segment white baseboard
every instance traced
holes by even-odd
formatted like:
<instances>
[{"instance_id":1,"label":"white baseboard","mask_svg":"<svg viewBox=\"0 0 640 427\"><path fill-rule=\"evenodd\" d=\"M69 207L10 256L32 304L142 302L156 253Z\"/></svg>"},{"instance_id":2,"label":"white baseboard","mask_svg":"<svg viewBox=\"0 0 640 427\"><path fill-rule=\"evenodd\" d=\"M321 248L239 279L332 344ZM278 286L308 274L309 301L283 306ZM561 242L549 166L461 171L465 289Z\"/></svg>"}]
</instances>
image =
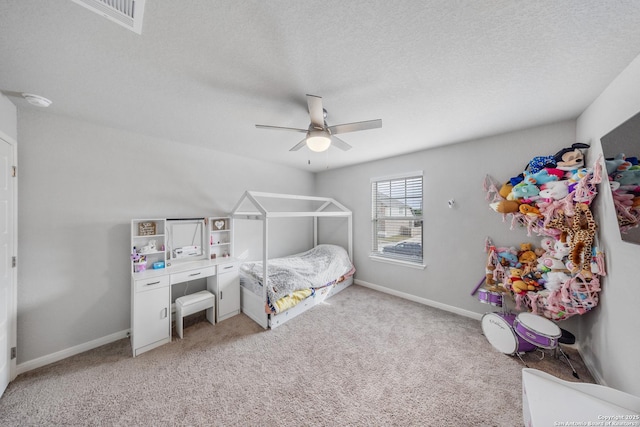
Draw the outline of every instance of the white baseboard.
<instances>
[{"instance_id":1,"label":"white baseboard","mask_svg":"<svg viewBox=\"0 0 640 427\"><path fill-rule=\"evenodd\" d=\"M405 299L453 313L478 320L481 320L482 314L477 313L459 308L424 298L398 291L388 288L373 284L358 279L354 279L354 283L371 289L392 295Z\"/></svg>"},{"instance_id":2,"label":"white baseboard","mask_svg":"<svg viewBox=\"0 0 640 427\"><path fill-rule=\"evenodd\" d=\"M110 335L63 350L35 359L16 365L16 375L18 375L29 371L67 358L112 342L129 337L130 329L110 334Z\"/></svg>"},{"instance_id":3,"label":"white baseboard","mask_svg":"<svg viewBox=\"0 0 640 427\"><path fill-rule=\"evenodd\" d=\"M598 370L596 369L594 364L590 358L580 350L578 346L578 351L587 369L592 376L596 383L600 385L607 386L606 382Z\"/></svg>"}]
</instances>

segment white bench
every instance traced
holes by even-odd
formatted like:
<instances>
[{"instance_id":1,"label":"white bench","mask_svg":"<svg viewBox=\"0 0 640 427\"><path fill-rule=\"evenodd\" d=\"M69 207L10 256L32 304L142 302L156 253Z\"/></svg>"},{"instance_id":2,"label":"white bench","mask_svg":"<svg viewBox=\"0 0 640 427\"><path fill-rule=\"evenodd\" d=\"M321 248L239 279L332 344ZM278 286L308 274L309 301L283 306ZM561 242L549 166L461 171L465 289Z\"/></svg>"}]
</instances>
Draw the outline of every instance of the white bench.
<instances>
[{"instance_id":1,"label":"white bench","mask_svg":"<svg viewBox=\"0 0 640 427\"><path fill-rule=\"evenodd\" d=\"M180 338L183 339L183 319L187 316L203 310L207 310L206 315L207 319L211 324L215 324L214 310L215 304L215 296L209 291L204 290L175 299L176 315L176 330Z\"/></svg>"}]
</instances>

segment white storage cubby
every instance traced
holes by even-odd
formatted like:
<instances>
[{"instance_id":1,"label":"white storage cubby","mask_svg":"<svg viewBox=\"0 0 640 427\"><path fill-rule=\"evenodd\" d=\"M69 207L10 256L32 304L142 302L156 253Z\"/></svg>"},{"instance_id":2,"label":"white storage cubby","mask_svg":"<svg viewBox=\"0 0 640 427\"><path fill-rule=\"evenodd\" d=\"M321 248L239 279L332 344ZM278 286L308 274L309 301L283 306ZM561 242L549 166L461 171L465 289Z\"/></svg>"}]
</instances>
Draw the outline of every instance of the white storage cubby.
<instances>
[{"instance_id":1,"label":"white storage cubby","mask_svg":"<svg viewBox=\"0 0 640 427\"><path fill-rule=\"evenodd\" d=\"M151 268L155 262L165 262L165 253L166 237L165 233L166 227L166 219L134 219L131 223L131 272L140 272Z\"/></svg>"},{"instance_id":2,"label":"white storage cubby","mask_svg":"<svg viewBox=\"0 0 640 427\"><path fill-rule=\"evenodd\" d=\"M211 217L208 219L209 227L209 251L211 259L217 259L232 256L232 234L231 219L228 217Z\"/></svg>"}]
</instances>

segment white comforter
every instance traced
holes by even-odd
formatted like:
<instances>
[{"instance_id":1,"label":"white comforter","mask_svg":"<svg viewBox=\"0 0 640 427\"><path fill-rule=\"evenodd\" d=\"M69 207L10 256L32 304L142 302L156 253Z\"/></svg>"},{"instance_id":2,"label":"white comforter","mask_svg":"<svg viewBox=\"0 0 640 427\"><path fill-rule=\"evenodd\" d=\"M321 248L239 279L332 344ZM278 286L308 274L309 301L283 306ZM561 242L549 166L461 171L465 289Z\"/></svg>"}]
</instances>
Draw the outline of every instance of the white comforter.
<instances>
[{"instance_id":1,"label":"white comforter","mask_svg":"<svg viewBox=\"0 0 640 427\"><path fill-rule=\"evenodd\" d=\"M340 246L324 244L302 253L281 258L272 259L268 261L268 272L267 295L271 303L298 290L311 288L315 289L334 284L341 277L352 273L353 266L346 251ZM250 276L262 285L263 267L263 262L248 262L242 264L240 268L241 275Z\"/></svg>"}]
</instances>

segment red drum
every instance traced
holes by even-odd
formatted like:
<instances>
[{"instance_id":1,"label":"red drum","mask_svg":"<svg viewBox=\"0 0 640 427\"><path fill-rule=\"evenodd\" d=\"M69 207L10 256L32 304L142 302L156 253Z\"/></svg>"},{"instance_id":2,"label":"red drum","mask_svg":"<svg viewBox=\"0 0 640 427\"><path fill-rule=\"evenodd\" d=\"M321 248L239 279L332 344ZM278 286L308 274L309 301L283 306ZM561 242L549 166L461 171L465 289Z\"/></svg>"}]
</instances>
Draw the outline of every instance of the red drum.
<instances>
[{"instance_id":1,"label":"red drum","mask_svg":"<svg viewBox=\"0 0 640 427\"><path fill-rule=\"evenodd\" d=\"M503 297L503 293L494 292L484 289L478 289L478 297L479 301L483 303L492 305L493 306L502 307Z\"/></svg>"},{"instance_id":2,"label":"red drum","mask_svg":"<svg viewBox=\"0 0 640 427\"><path fill-rule=\"evenodd\" d=\"M486 313L481 320L481 324L484 335L492 346L502 353L512 355L518 353L522 353L535 350L536 346L524 340L514 333L513 324L515 319L515 315L508 313Z\"/></svg>"},{"instance_id":3,"label":"red drum","mask_svg":"<svg viewBox=\"0 0 640 427\"><path fill-rule=\"evenodd\" d=\"M518 314L514 323L514 329L518 336L535 346L547 349L552 349L556 348L558 344L558 340L562 335L561 329L557 325L547 318L528 312L524 312Z\"/></svg>"}]
</instances>

